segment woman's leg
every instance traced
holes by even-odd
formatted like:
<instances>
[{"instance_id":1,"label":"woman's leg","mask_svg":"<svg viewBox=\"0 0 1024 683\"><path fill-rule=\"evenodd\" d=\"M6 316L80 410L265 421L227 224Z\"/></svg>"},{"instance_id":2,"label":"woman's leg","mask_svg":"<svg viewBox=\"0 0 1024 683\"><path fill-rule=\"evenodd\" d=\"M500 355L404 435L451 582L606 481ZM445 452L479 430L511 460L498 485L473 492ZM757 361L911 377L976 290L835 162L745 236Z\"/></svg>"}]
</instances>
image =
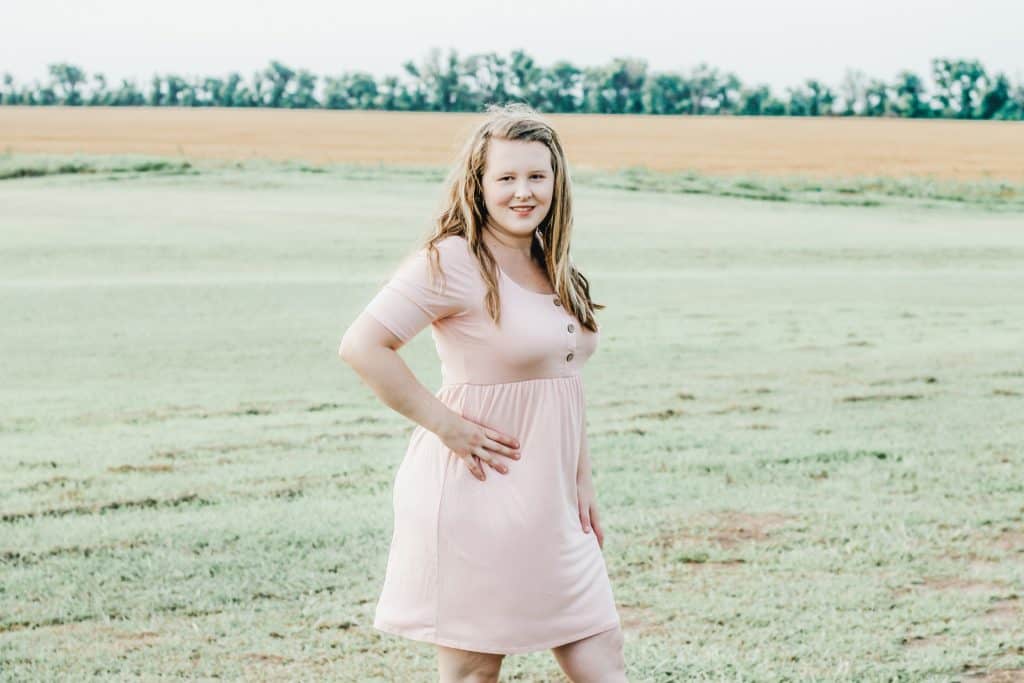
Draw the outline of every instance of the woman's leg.
<instances>
[{"instance_id":1,"label":"woman's leg","mask_svg":"<svg viewBox=\"0 0 1024 683\"><path fill-rule=\"evenodd\" d=\"M499 654L482 653L441 646L437 646L438 658L438 666L441 683L497 683L499 679L500 667L505 655Z\"/></svg>"},{"instance_id":2,"label":"woman's leg","mask_svg":"<svg viewBox=\"0 0 1024 683\"><path fill-rule=\"evenodd\" d=\"M551 649L556 661L573 683L628 683L625 673L625 664L623 650L624 638L620 627L616 627L583 639Z\"/></svg>"}]
</instances>

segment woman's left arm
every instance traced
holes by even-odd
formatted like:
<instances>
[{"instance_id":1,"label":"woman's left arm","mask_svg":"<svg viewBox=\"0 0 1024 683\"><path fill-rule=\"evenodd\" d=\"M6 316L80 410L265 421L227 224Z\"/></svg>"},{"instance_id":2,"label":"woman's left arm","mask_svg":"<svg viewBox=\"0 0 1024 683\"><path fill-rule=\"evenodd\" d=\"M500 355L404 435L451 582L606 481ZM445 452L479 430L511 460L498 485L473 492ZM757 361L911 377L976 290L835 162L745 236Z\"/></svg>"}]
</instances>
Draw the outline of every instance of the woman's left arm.
<instances>
[{"instance_id":1,"label":"woman's left arm","mask_svg":"<svg viewBox=\"0 0 1024 683\"><path fill-rule=\"evenodd\" d=\"M581 439L581 445L576 478L580 519L584 533L590 533L592 527L598 539L599 547L603 549L604 534L600 522L596 499L596 493L592 477L590 457L586 434L586 422L584 418Z\"/></svg>"}]
</instances>

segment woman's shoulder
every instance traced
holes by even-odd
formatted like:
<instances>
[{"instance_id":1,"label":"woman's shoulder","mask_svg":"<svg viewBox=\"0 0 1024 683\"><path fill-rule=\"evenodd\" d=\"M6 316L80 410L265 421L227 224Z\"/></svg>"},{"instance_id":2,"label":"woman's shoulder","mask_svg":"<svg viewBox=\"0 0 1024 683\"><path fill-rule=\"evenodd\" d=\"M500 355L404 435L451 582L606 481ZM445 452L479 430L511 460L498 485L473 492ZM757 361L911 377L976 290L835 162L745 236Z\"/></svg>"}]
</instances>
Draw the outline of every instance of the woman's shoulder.
<instances>
[{"instance_id":1,"label":"woman's shoulder","mask_svg":"<svg viewBox=\"0 0 1024 683\"><path fill-rule=\"evenodd\" d=\"M433 242L437 255L431 253L430 242L421 245L408 262L408 268L418 273L418 277L431 282L437 281L436 275L440 275L447 287L455 291L469 291L478 288L480 277L476 259L472 252L466 239L459 235L447 235Z\"/></svg>"},{"instance_id":2,"label":"woman's shoulder","mask_svg":"<svg viewBox=\"0 0 1024 683\"><path fill-rule=\"evenodd\" d=\"M463 235L447 235L438 240L435 244L439 250L446 254L451 254L455 256L460 256L469 255L469 246L468 241Z\"/></svg>"},{"instance_id":3,"label":"woman's shoulder","mask_svg":"<svg viewBox=\"0 0 1024 683\"><path fill-rule=\"evenodd\" d=\"M448 235L434 243L438 252L440 262L443 267L449 267L470 272L474 269L476 260L470 249L467 239L460 235Z\"/></svg>"}]
</instances>

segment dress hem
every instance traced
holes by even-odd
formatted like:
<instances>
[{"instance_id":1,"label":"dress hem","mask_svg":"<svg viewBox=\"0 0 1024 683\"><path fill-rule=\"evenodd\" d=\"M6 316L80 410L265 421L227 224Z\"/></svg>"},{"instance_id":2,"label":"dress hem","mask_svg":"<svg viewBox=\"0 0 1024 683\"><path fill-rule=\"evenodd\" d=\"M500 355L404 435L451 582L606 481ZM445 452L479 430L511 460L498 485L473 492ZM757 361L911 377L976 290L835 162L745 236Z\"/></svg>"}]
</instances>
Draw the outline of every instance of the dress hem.
<instances>
[{"instance_id":1,"label":"dress hem","mask_svg":"<svg viewBox=\"0 0 1024 683\"><path fill-rule=\"evenodd\" d=\"M373 628L381 632L420 642L425 642L448 647L489 654L500 654L505 655L529 653L549 649L577 641L590 636L599 634L616 627L621 627L621 619L616 620L597 628L589 628L568 638L564 637L534 645L505 648L497 648L493 646L487 646L471 645L463 642L420 633L410 634L399 627L380 622L374 622Z\"/></svg>"}]
</instances>

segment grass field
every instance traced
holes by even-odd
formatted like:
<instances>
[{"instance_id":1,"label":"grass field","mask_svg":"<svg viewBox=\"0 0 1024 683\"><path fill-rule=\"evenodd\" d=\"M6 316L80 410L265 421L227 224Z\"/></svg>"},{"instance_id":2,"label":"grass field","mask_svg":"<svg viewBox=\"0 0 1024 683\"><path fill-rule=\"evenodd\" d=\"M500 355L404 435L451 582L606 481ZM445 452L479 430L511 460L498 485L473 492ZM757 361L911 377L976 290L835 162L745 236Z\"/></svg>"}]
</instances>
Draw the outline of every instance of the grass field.
<instances>
[{"instance_id":1,"label":"grass field","mask_svg":"<svg viewBox=\"0 0 1024 683\"><path fill-rule=\"evenodd\" d=\"M1009 681L1024 678L1024 362L1024 235L1019 214L960 203L886 201L874 206L823 205L625 188L595 176L577 186L575 256L601 304L602 344L587 366L588 433L607 538L604 551L626 635L628 671L631 681ZM95 171L13 176L0 182L0 307L5 323L0 347L0 680L155 680L158 676L258 680L436 681L432 648L381 634L370 628L391 532L391 484L413 425L381 404L335 354L342 332L425 228L439 194L435 175L380 169L362 174L266 164L238 168L91 160ZM503 681L564 681L549 652L506 658ZM429 336L423 333L401 352L424 385L436 390L441 378ZM49 164L18 157L5 160L7 169Z\"/></svg>"},{"instance_id":2,"label":"grass field","mask_svg":"<svg viewBox=\"0 0 1024 683\"><path fill-rule=\"evenodd\" d=\"M656 171L682 171L717 176L754 175L762 176L931 178L940 180L1024 182L1024 122L838 118L551 115L575 168L610 171L640 165ZM26 107L0 106L0 152L23 153L146 154L198 159L300 159L314 164L377 163L431 166L448 164L461 142L483 116L474 114L358 111L182 108Z\"/></svg>"}]
</instances>

